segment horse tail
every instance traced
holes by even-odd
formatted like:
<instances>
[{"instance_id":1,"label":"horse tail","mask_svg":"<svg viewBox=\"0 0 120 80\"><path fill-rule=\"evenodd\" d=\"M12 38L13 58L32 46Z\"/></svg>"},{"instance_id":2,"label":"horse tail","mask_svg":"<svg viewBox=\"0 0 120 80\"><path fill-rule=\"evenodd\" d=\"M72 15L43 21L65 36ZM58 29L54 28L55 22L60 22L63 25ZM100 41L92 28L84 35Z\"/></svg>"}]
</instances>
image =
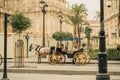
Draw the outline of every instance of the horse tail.
<instances>
[{"instance_id":1,"label":"horse tail","mask_svg":"<svg viewBox=\"0 0 120 80\"><path fill-rule=\"evenodd\" d=\"M33 45L32 43L29 47L29 51L33 50L32 49L32 45Z\"/></svg>"}]
</instances>

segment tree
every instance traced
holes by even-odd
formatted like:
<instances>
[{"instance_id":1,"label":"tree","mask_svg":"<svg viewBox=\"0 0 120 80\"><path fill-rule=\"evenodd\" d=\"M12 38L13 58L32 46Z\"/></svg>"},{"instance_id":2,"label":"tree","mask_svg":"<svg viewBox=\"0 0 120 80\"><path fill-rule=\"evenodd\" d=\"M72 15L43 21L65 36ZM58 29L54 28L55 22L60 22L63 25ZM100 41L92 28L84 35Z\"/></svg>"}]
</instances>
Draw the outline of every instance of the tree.
<instances>
[{"instance_id":1,"label":"tree","mask_svg":"<svg viewBox=\"0 0 120 80\"><path fill-rule=\"evenodd\" d=\"M72 15L68 15L70 16L67 16L69 20L69 22L66 22L74 26L74 29L73 34L74 32L73 37L75 38L78 36L76 34L77 30L76 32L77 28L77 25L81 19L82 18L76 15L74 16Z\"/></svg>"},{"instance_id":2,"label":"tree","mask_svg":"<svg viewBox=\"0 0 120 80\"><path fill-rule=\"evenodd\" d=\"M87 40L87 49L89 52L90 46L90 39L92 30L88 25L85 29L85 33Z\"/></svg>"},{"instance_id":3,"label":"tree","mask_svg":"<svg viewBox=\"0 0 120 80\"><path fill-rule=\"evenodd\" d=\"M16 62L16 66L19 67L23 67L24 66L23 63L24 65L23 56L23 47L22 49L23 45L23 40L20 40L20 34L27 29L31 27L31 22L29 18L24 16L21 12L16 12L15 15L12 15L10 20L10 24L12 25L13 32L15 32L19 34L19 40L17 40L17 45L16 43L17 47L16 53L17 52L15 59L16 58L18 62Z\"/></svg>"},{"instance_id":4,"label":"tree","mask_svg":"<svg viewBox=\"0 0 120 80\"><path fill-rule=\"evenodd\" d=\"M65 37L65 33L61 31L57 31L59 32L54 32L52 35L52 36L56 41L60 41L61 39Z\"/></svg>"},{"instance_id":5,"label":"tree","mask_svg":"<svg viewBox=\"0 0 120 80\"><path fill-rule=\"evenodd\" d=\"M63 37L64 38L72 38L72 36L73 38L72 33L68 32L57 31L59 32L54 32L52 35L53 38L57 41L58 41L57 44L59 45L60 44L59 41L61 41Z\"/></svg>"},{"instance_id":6,"label":"tree","mask_svg":"<svg viewBox=\"0 0 120 80\"><path fill-rule=\"evenodd\" d=\"M77 15L83 15L88 13L86 13L87 9L86 7L83 3L79 5L77 4L73 5L70 11L71 11L72 14ZM81 14L82 13L84 14Z\"/></svg>"},{"instance_id":7,"label":"tree","mask_svg":"<svg viewBox=\"0 0 120 80\"><path fill-rule=\"evenodd\" d=\"M94 18L97 20L101 19L100 18L100 13L101 12L97 11L96 10Z\"/></svg>"},{"instance_id":8,"label":"tree","mask_svg":"<svg viewBox=\"0 0 120 80\"><path fill-rule=\"evenodd\" d=\"M63 37L65 37L65 33L61 31L57 31L59 32L54 32L52 35L52 36L57 42L58 47L62 42L60 42Z\"/></svg>"},{"instance_id":9,"label":"tree","mask_svg":"<svg viewBox=\"0 0 120 80\"><path fill-rule=\"evenodd\" d=\"M27 29L31 27L31 20L29 18L24 16L23 13L19 12L16 12L15 15L12 15L10 21L11 26L12 25L13 32L15 32L19 34L19 40L20 38L20 34Z\"/></svg>"},{"instance_id":10,"label":"tree","mask_svg":"<svg viewBox=\"0 0 120 80\"><path fill-rule=\"evenodd\" d=\"M73 37L72 33L68 32L66 32L65 35L66 35L65 38L73 38ZM66 46L67 48L69 43L68 42L68 39L65 44L66 44Z\"/></svg>"},{"instance_id":11,"label":"tree","mask_svg":"<svg viewBox=\"0 0 120 80\"><path fill-rule=\"evenodd\" d=\"M73 37L72 33L68 32L65 32L65 36L66 34L65 38L73 38Z\"/></svg>"},{"instance_id":12,"label":"tree","mask_svg":"<svg viewBox=\"0 0 120 80\"><path fill-rule=\"evenodd\" d=\"M78 36L76 34L77 31L78 35L79 39L81 37L80 34L81 30L81 26L85 24L86 23L87 23L84 19L85 17L83 16L87 15L86 11L87 13L87 9L85 5L83 4L77 5L79 4L76 4L72 6L71 10L71 14L75 16L75 17L79 19L75 19L77 20L76 23L74 33L74 35ZM81 44L81 43L80 39L78 45L79 43L79 48ZM73 20L72 23L74 20L73 18ZM76 45L76 44L75 43L75 45Z\"/></svg>"}]
</instances>

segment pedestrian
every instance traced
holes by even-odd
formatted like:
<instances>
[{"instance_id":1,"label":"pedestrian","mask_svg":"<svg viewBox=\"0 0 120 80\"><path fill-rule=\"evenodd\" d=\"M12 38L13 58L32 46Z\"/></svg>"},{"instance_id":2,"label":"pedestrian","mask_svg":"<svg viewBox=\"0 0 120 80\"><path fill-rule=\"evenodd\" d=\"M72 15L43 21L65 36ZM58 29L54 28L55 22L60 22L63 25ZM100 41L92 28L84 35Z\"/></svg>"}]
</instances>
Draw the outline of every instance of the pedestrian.
<instances>
[{"instance_id":1,"label":"pedestrian","mask_svg":"<svg viewBox=\"0 0 120 80\"><path fill-rule=\"evenodd\" d=\"M118 43L117 45L117 50L119 53L120 49L120 45Z\"/></svg>"},{"instance_id":2,"label":"pedestrian","mask_svg":"<svg viewBox=\"0 0 120 80\"><path fill-rule=\"evenodd\" d=\"M79 50L77 46L75 45L72 50L73 53Z\"/></svg>"},{"instance_id":3,"label":"pedestrian","mask_svg":"<svg viewBox=\"0 0 120 80\"><path fill-rule=\"evenodd\" d=\"M120 44L117 44L117 50L118 52L116 58L119 56L120 48Z\"/></svg>"}]
</instances>

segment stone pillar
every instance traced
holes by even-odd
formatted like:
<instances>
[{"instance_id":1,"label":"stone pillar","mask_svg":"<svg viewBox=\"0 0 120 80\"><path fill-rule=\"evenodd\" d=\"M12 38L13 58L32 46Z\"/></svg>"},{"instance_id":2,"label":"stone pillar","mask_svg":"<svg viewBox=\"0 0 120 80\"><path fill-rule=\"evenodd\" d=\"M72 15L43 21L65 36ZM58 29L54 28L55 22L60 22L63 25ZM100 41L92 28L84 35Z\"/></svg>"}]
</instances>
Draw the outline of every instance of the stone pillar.
<instances>
[{"instance_id":1,"label":"stone pillar","mask_svg":"<svg viewBox=\"0 0 120 80\"><path fill-rule=\"evenodd\" d=\"M23 40L17 40L17 45L16 49L17 47L16 52L16 67L24 67L23 63L24 61L23 62L24 58L23 55L24 57L23 52Z\"/></svg>"}]
</instances>

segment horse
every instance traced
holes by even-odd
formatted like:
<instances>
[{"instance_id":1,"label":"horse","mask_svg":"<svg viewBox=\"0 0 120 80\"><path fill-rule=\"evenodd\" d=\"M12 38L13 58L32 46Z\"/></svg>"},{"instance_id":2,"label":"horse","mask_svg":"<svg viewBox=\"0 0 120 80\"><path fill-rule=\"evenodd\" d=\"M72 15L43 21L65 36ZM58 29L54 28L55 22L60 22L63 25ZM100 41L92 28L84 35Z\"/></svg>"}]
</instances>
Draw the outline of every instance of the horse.
<instances>
[{"instance_id":1,"label":"horse","mask_svg":"<svg viewBox=\"0 0 120 80\"><path fill-rule=\"evenodd\" d=\"M38 63L41 63L41 59L42 55L47 55L52 54L53 51L55 47L45 47L35 44L31 44L29 47L29 51L34 52L38 57Z\"/></svg>"}]
</instances>

